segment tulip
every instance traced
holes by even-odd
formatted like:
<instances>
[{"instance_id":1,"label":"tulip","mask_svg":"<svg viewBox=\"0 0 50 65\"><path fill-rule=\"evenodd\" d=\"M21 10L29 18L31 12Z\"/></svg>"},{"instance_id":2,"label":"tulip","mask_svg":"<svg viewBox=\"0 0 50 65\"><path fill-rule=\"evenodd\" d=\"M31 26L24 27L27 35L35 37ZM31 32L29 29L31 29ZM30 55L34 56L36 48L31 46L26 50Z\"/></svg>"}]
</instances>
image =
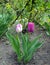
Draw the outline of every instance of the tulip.
<instances>
[{"instance_id":1,"label":"tulip","mask_svg":"<svg viewBox=\"0 0 50 65\"><path fill-rule=\"evenodd\" d=\"M34 32L34 30L35 26L33 22L28 22L28 32Z\"/></svg>"},{"instance_id":2,"label":"tulip","mask_svg":"<svg viewBox=\"0 0 50 65\"><path fill-rule=\"evenodd\" d=\"M22 24L17 24L16 27L16 32L19 32L17 33L22 32Z\"/></svg>"}]
</instances>

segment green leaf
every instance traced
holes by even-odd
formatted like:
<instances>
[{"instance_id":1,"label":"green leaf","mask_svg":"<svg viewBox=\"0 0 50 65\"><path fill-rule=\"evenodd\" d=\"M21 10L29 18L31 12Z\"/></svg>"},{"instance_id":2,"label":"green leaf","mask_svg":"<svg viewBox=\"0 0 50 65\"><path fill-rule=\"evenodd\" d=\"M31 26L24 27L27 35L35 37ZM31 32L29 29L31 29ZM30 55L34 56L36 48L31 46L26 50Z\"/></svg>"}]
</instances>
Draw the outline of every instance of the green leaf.
<instances>
[{"instance_id":1,"label":"green leaf","mask_svg":"<svg viewBox=\"0 0 50 65\"><path fill-rule=\"evenodd\" d=\"M50 2L47 2L47 8L49 8L50 10Z\"/></svg>"},{"instance_id":2,"label":"green leaf","mask_svg":"<svg viewBox=\"0 0 50 65\"><path fill-rule=\"evenodd\" d=\"M25 35L22 34L22 45L24 57L26 57L28 54L28 35L27 34Z\"/></svg>"},{"instance_id":3,"label":"green leaf","mask_svg":"<svg viewBox=\"0 0 50 65\"><path fill-rule=\"evenodd\" d=\"M32 40L28 46L28 49L32 47L34 43L35 45L36 41L37 43L39 39L42 35L42 34L38 36L33 40Z\"/></svg>"},{"instance_id":4,"label":"green leaf","mask_svg":"<svg viewBox=\"0 0 50 65\"><path fill-rule=\"evenodd\" d=\"M42 43L38 42L37 44L33 45L32 49L29 51L29 54L25 60L25 62L26 62L30 61L33 56L33 55L37 49L41 47L43 43L41 42Z\"/></svg>"},{"instance_id":5,"label":"green leaf","mask_svg":"<svg viewBox=\"0 0 50 65\"><path fill-rule=\"evenodd\" d=\"M16 39L12 34L11 34L7 32L6 35L9 40L10 41L12 46L18 57L19 62L22 58L21 57L20 43L18 36L17 37Z\"/></svg>"},{"instance_id":6,"label":"green leaf","mask_svg":"<svg viewBox=\"0 0 50 65\"><path fill-rule=\"evenodd\" d=\"M35 51L42 46L42 42L38 42L40 41L38 39L42 36L40 35L37 37L31 42L30 42L29 46L30 44L28 51L28 55L25 59L25 62L28 62L32 57Z\"/></svg>"}]
</instances>

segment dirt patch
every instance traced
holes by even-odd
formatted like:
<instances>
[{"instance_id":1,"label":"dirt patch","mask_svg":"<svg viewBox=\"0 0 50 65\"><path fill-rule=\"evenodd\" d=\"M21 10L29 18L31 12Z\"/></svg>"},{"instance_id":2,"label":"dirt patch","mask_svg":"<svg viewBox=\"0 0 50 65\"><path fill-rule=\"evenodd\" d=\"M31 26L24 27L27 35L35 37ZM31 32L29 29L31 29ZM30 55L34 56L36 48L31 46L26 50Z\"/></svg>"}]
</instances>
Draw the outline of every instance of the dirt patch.
<instances>
[{"instance_id":1,"label":"dirt patch","mask_svg":"<svg viewBox=\"0 0 50 65\"><path fill-rule=\"evenodd\" d=\"M42 36L40 40L44 40L44 42L43 46L39 49L37 51L33 56L32 60L28 63L25 65L50 65L50 38L46 35L44 31L41 30L43 29L41 29L37 26L36 25L35 32L30 35L31 39L35 38L37 36L42 33ZM17 57L14 51L13 51L11 46L10 46L9 42L6 38L5 35L0 41L0 65L24 65L21 61L21 64L18 64L17 59Z\"/></svg>"}]
</instances>

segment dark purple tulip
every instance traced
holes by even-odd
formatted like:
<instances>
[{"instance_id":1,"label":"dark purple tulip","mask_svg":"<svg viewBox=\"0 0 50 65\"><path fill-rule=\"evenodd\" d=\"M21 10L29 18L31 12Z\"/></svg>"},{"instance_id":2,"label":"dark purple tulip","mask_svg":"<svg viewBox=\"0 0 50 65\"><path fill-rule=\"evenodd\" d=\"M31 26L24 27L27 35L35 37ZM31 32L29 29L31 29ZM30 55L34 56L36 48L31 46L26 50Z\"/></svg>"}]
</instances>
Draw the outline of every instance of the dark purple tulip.
<instances>
[{"instance_id":1,"label":"dark purple tulip","mask_svg":"<svg viewBox=\"0 0 50 65\"><path fill-rule=\"evenodd\" d=\"M28 22L28 32L34 32L34 30L35 26L33 22Z\"/></svg>"}]
</instances>

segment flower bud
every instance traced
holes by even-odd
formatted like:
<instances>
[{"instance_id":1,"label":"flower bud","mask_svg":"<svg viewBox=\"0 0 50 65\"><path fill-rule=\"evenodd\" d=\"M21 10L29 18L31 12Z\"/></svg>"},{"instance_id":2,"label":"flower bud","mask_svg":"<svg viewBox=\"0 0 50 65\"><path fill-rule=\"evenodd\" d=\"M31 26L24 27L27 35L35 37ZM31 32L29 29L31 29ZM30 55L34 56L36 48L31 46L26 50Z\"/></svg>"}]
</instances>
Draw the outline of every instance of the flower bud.
<instances>
[{"instance_id":1,"label":"flower bud","mask_svg":"<svg viewBox=\"0 0 50 65\"><path fill-rule=\"evenodd\" d=\"M35 26L33 22L28 22L28 32L34 32L34 30Z\"/></svg>"},{"instance_id":2,"label":"flower bud","mask_svg":"<svg viewBox=\"0 0 50 65\"><path fill-rule=\"evenodd\" d=\"M19 32L17 33L22 32L22 25L21 24L17 24L16 27L16 32Z\"/></svg>"}]
</instances>

